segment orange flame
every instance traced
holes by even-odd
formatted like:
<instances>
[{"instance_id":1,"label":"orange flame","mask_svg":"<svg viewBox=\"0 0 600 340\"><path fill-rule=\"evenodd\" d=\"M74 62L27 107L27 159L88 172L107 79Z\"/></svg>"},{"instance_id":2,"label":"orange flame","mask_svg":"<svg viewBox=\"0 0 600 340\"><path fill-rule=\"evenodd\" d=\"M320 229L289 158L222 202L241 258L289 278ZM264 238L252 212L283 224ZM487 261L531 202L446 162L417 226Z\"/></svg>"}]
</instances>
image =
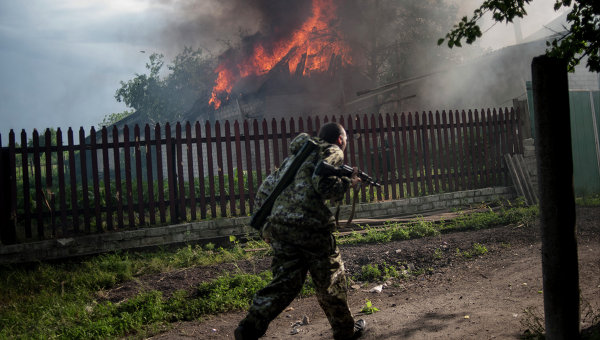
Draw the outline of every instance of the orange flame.
<instances>
[{"instance_id":1,"label":"orange flame","mask_svg":"<svg viewBox=\"0 0 600 340\"><path fill-rule=\"evenodd\" d=\"M285 40L276 42L271 50L267 50L261 43L253 47L253 53L245 58L234 70L227 68L226 62L222 62L215 71L218 75L208 104L217 109L221 106L223 95L226 101L236 81L242 78L252 75L262 75L267 73L287 55L290 74L294 73L304 54L306 54L303 71L303 75L308 76L313 72L323 72L328 69L330 59L333 55L340 56L343 65L352 64L349 45L342 41L341 36L335 27L328 26L336 16L336 6L333 0L313 0L311 15L298 30L294 31L290 38Z\"/></svg>"}]
</instances>

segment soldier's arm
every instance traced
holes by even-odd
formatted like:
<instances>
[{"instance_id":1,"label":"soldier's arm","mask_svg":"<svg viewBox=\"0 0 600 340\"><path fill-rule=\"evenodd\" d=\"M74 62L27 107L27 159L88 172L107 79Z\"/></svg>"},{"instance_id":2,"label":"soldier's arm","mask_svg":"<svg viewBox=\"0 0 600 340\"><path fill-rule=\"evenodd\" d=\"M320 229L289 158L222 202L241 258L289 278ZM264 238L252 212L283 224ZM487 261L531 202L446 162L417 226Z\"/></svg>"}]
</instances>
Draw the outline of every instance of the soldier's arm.
<instances>
[{"instance_id":1,"label":"soldier's arm","mask_svg":"<svg viewBox=\"0 0 600 340\"><path fill-rule=\"evenodd\" d=\"M351 182L350 178L346 177L328 176L321 176L313 174L313 181L316 191L325 199L332 199L337 200L341 199L350 186ZM343 164L343 160L344 158L342 150L336 146L329 147L331 148L326 149L323 155L323 160L328 163L335 166L339 166Z\"/></svg>"}]
</instances>

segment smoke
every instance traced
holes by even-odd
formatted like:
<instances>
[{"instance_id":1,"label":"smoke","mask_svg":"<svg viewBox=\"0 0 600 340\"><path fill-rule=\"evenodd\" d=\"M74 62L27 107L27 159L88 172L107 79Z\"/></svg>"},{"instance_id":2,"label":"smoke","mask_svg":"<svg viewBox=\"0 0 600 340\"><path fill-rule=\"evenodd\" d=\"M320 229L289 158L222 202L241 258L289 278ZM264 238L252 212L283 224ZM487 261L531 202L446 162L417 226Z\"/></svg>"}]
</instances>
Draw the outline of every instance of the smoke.
<instances>
[{"instance_id":1,"label":"smoke","mask_svg":"<svg viewBox=\"0 0 600 340\"><path fill-rule=\"evenodd\" d=\"M201 1L171 0L164 3L169 6L167 24L158 38L166 51L179 51L185 46L200 47L218 55L242 42L242 50L251 44L254 40L259 39L270 42L289 36L292 31L298 28L310 13L311 0L281 1L257 0L239 0L225 1L213 0Z\"/></svg>"},{"instance_id":2,"label":"smoke","mask_svg":"<svg viewBox=\"0 0 600 340\"><path fill-rule=\"evenodd\" d=\"M416 95L414 99L403 102L398 108L429 109L431 104L451 106L493 106L508 102L511 98L500 99L487 93L504 93L507 97L521 95L524 89L521 83L528 79L528 74L521 75L516 84L503 77L503 70L483 62L470 62L475 58L516 43L513 23L496 23L488 13L479 23L485 35L471 46L451 50L444 46L437 46L436 41L441 38L464 16L470 17L475 9L481 5L481 0L438 0L406 1L401 4L390 0L335 0L338 7L336 23L355 53L363 57L354 59L364 67L364 73L373 81L369 86L396 81L440 70L440 75L424 82L428 90L422 91L417 86L407 87L404 96ZM286 38L303 23L311 13L312 0L281 1L263 0L209 0L203 1L181 0L163 0L160 4L169 11L167 24L156 39L167 51L167 56L177 54L184 46L201 47L233 65L250 53L258 41L267 51L271 44ZM527 5L528 16L520 22L524 38L542 28L544 24L560 14L553 11L552 3L537 1ZM513 65L522 65L522 59L511 60L509 56L498 65L509 68ZM463 93L473 88L477 89L477 99ZM513 58L530 58L521 54ZM461 71L445 72L458 67Z\"/></svg>"}]
</instances>

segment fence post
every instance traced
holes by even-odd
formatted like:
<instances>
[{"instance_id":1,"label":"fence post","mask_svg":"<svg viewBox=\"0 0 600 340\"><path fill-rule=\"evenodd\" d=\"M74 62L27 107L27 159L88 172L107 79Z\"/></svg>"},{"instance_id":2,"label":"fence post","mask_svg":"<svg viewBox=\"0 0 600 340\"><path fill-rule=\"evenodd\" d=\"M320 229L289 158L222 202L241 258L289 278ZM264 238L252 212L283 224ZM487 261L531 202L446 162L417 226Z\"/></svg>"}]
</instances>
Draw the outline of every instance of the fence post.
<instances>
[{"instance_id":1,"label":"fence post","mask_svg":"<svg viewBox=\"0 0 600 340\"><path fill-rule=\"evenodd\" d=\"M0 189L1 187L0 193L0 244L12 244L16 243L16 217L11 212L12 188L10 174L11 174L10 167L10 157L9 148L2 148L0 151Z\"/></svg>"}]
</instances>

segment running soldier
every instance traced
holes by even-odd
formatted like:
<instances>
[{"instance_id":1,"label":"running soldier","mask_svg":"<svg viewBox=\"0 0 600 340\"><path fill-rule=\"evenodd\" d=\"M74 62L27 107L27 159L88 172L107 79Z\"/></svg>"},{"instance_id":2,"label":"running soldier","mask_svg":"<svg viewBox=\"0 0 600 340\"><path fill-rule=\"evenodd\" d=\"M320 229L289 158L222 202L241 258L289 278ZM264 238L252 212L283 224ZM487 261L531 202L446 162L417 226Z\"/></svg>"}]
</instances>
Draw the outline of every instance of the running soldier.
<instances>
[{"instance_id":1,"label":"running soldier","mask_svg":"<svg viewBox=\"0 0 600 340\"><path fill-rule=\"evenodd\" d=\"M318 144L317 149L309 155L299 168L293 182L286 187L276 199L270 215L261 230L261 236L271 245L273 252L273 261L271 267L274 279L267 286L256 293L247 315L239 324L235 331L235 340L257 339L265 334L270 322L278 316L293 300L299 294L309 271L316 289L318 302L325 313L332 328L334 339L355 339L361 336L365 328L365 323L362 319L355 322L348 307L344 266L336 241L332 233L335 228L335 220L332 213L326 204L326 200L340 201L350 186L356 186L360 180L356 175L357 168L351 178L331 176L325 177L314 174L315 165L322 160L334 166L342 166L347 139L345 129L339 123L328 123L323 125L317 138L303 133L297 136L290 144L291 155L283 162L281 168L272 173L259 188L256 202L257 208L261 206L294 156L309 138Z\"/></svg>"}]
</instances>

